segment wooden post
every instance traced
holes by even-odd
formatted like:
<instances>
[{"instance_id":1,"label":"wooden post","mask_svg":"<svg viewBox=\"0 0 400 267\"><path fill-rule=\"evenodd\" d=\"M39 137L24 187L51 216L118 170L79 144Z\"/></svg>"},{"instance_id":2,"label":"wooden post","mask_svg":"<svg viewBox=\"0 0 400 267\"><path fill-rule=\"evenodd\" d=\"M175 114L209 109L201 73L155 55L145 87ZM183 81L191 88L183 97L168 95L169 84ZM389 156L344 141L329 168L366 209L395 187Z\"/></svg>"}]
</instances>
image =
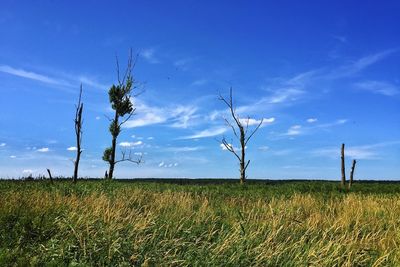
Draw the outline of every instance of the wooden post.
<instances>
[{"instance_id":1,"label":"wooden post","mask_svg":"<svg viewBox=\"0 0 400 267\"><path fill-rule=\"evenodd\" d=\"M47 171L49 175L50 182L53 184L53 180L50 169L47 169Z\"/></svg>"},{"instance_id":2,"label":"wooden post","mask_svg":"<svg viewBox=\"0 0 400 267\"><path fill-rule=\"evenodd\" d=\"M345 169L345 157L344 152L345 144L343 143L341 147L341 186L344 187L345 187L346 180Z\"/></svg>"},{"instance_id":3,"label":"wooden post","mask_svg":"<svg viewBox=\"0 0 400 267\"><path fill-rule=\"evenodd\" d=\"M350 190L351 185L352 187L354 173L356 162L355 158L352 163L351 171L350 173L349 186L348 186Z\"/></svg>"}]
</instances>

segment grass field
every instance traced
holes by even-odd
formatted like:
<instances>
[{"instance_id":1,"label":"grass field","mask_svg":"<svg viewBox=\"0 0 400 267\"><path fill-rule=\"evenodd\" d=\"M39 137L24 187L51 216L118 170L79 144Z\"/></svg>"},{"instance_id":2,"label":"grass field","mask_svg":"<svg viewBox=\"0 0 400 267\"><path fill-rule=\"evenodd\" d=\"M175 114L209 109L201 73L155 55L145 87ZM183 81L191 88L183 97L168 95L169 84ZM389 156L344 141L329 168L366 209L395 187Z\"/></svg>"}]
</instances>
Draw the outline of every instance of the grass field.
<instances>
[{"instance_id":1,"label":"grass field","mask_svg":"<svg viewBox=\"0 0 400 267\"><path fill-rule=\"evenodd\" d=\"M400 183L384 183L370 182L356 183L350 193L340 190L337 182L309 181L252 181L241 187L236 180L156 180L116 181L108 182L96 180L92 181L80 181L75 186L69 181L57 181L52 185L46 181L0 181L0 266L131 266L356 266L400 266Z\"/></svg>"}]
</instances>

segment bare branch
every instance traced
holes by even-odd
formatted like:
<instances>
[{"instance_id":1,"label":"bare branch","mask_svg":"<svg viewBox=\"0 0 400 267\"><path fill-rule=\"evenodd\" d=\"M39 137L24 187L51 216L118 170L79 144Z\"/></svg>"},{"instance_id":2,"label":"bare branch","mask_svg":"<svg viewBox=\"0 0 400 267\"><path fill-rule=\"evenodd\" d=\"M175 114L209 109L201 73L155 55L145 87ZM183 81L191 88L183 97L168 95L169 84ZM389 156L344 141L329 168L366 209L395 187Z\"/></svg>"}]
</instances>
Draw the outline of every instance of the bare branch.
<instances>
[{"instance_id":1,"label":"bare branch","mask_svg":"<svg viewBox=\"0 0 400 267\"><path fill-rule=\"evenodd\" d=\"M239 137L234 126L225 118L224 119L227 125L231 127L233 131L235 136L239 139Z\"/></svg>"},{"instance_id":2,"label":"bare branch","mask_svg":"<svg viewBox=\"0 0 400 267\"><path fill-rule=\"evenodd\" d=\"M121 126L129 120L134 114L136 110L136 108L134 108L123 121L119 123L119 126Z\"/></svg>"},{"instance_id":3,"label":"bare branch","mask_svg":"<svg viewBox=\"0 0 400 267\"><path fill-rule=\"evenodd\" d=\"M249 164L250 164L250 160L248 160L244 168L246 170Z\"/></svg>"},{"instance_id":4,"label":"bare branch","mask_svg":"<svg viewBox=\"0 0 400 267\"><path fill-rule=\"evenodd\" d=\"M240 157L236 152L234 149L233 145L228 143L225 138L224 136L223 139L222 138L221 142L227 150L235 155L240 162Z\"/></svg>"},{"instance_id":5,"label":"bare branch","mask_svg":"<svg viewBox=\"0 0 400 267\"><path fill-rule=\"evenodd\" d=\"M129 162L134 163L139 165L140 164L144 162L143 159L143 154L141 154L139 158L135 159L132 158L132 152L130 149L128 157L126 154L126 150L122 150L124 151L121 151L122 157L120 160L116 160L115 163L116 164L122 162Z\"/></svg>"},{"instance_id":6,"label":"bare branch","mask_svg":"<svg viewBox=\"0 0 400 267\"><path fill-rule=\"evenodd\" d=\"M248 142L255 133L260 128L262 124L264 119L260 119L262 120L260 122L257 126L246 139L245 144L246 146Z\"/></svg>"}]
</instances>

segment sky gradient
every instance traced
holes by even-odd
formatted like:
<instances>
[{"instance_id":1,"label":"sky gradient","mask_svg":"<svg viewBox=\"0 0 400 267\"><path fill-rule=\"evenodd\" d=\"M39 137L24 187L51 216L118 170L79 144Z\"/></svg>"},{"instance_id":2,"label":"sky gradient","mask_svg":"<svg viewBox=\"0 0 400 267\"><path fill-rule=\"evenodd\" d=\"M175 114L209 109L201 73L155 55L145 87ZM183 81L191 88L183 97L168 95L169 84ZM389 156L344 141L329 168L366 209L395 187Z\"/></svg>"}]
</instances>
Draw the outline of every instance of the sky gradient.
<instances>
[{"instance_id":1,"label":"sky gradient","mask_svg":"<svg viewBox=\"0 0 400 267\"><path fill-rule=\"evenodd\" d=\"M229 118L226 108L218 98L218 93L227 96L231 86L238 114L243 117L250 116L255 122L263 118L265 122L249 143L246 155L251 161L248 171L249 178L283 179L287 178L338 179L340 175L340 145L346 143L347 176L352 158L358 160L355 179L400 179L400 1L329 1L214 1L115 1L111 4L100 1L23 1L4 1L0 5L0 177L9 178L45 174L48 167L55 175L72 176L75 153L74 114L81 82L83 86L84 115L82 154L80 176L101 178L108 166L101 158L104 149L112 143L106 116L112 116L107 91L117 81L115 59L117 54L122 68L125 64L130 47L139 57L133 73L141 95L133 99L137 114L125 126L118 140L118 151L125 149L142 156L145 162L139 166L129 163L117 164L115 177L239 177L238 162L232 154L222 149L218 141L224 136L229 140L234 137L224 122L224 117Z\"/></svg>"}]
</instances>

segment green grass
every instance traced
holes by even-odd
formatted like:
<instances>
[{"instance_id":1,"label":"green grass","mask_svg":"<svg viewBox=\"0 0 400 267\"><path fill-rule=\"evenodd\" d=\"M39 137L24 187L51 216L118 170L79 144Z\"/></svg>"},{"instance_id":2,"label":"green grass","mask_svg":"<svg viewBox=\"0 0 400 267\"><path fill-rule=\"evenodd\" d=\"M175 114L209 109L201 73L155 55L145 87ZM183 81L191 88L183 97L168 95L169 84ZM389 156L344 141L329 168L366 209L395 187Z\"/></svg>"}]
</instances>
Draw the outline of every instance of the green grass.
<instances>
[{"instance_id":1,"label":"green grass","mask_svg":"<svg viewBox=\"0 0 400 267\"><path fill-rule=\"evenodd\" d=\"M355 184L350 192L340 189L337 182L321 181L250 181L244 186L240 186L236 180L188 180L170 179L166 180L103 181L99 180L80 181L75 185L68 181L56 181L53 185L46 181L0 181L0 266L190 266L400 266L400 183L391 182L360 182Z\"/></svg>"}]
</instances>

